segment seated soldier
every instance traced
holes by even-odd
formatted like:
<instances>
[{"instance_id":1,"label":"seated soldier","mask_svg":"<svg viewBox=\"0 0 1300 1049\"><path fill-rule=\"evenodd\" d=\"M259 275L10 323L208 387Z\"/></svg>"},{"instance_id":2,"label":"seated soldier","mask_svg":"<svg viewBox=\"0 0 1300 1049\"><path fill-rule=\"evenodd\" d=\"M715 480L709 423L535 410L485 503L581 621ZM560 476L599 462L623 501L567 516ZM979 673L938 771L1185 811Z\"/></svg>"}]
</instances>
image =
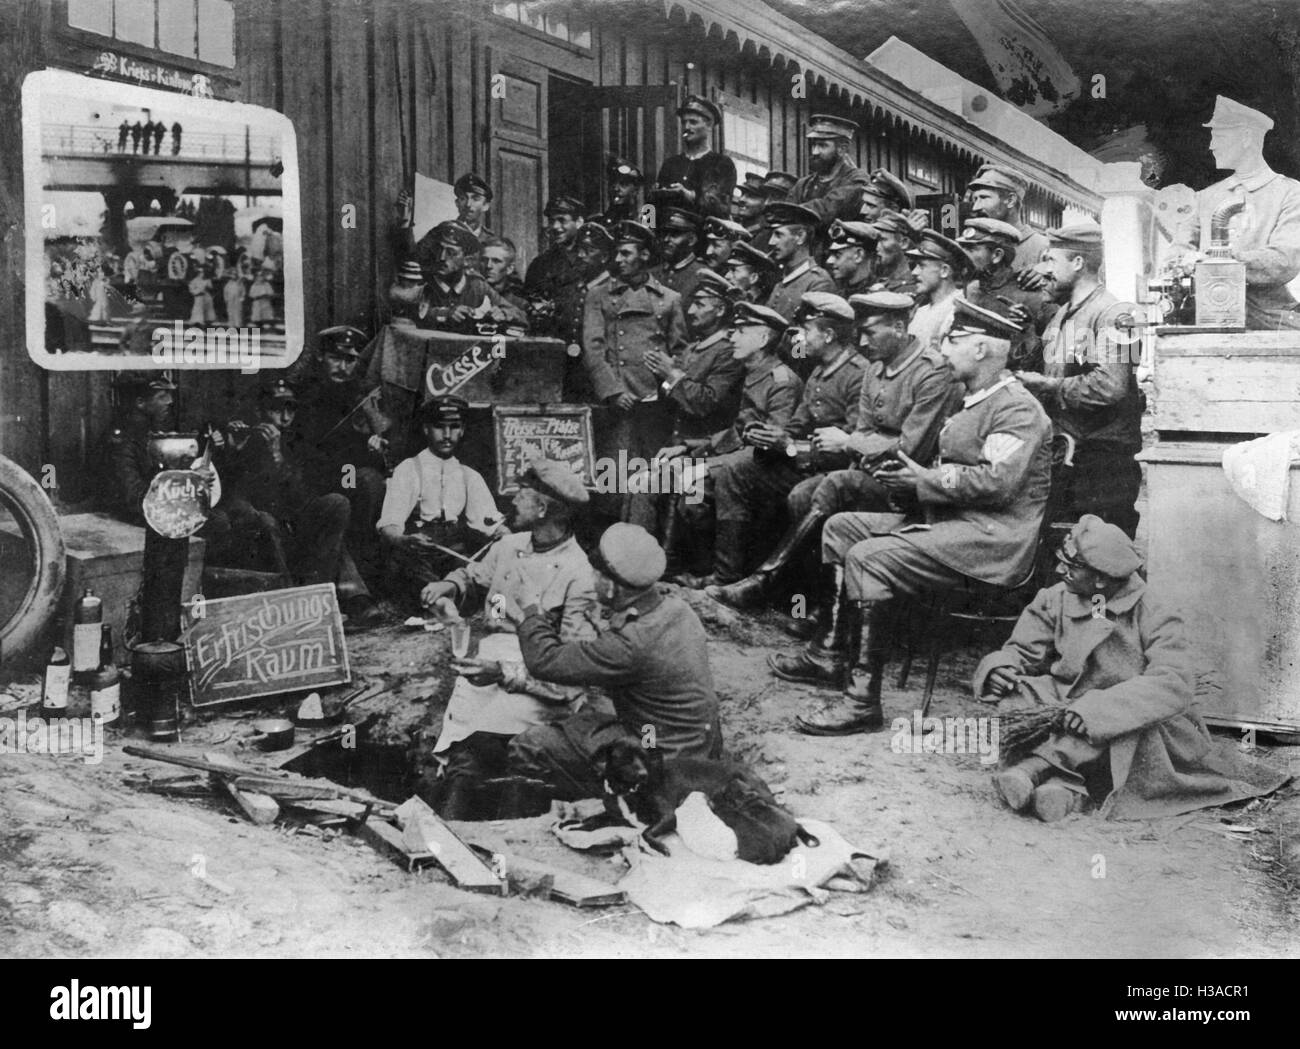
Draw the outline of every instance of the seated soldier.
<instances>
[{"instance_id":1,"label":"seated soldier","mask_svg":"<svg viewBox=\"0 0 1300 1049\"><path fill-rule=\"evenodd\" d=\"M822 455L811 441L805 454L800 458L796 442L811 438L818 427L855 428L860 391L865 364L852 343L853 311L847 302L828 292L809 292L803 296L798 315L802 325L803 351L817 363L804 386L798 408L783 429L767 425L750 426L743 439L747 447L723 457L709 468L715 499L716 536L713 576L705 585L722 586L744 578L751 526L760 509L782 501L806 476L849 465L844 454Z\"/></svg>"},{"instance_id":2,"label":"seated soldier","mask_svg":"<svg viewBox=\"0 0 1300 1049\"><path fill-rule=\"evenodd\" d=\"M728 262L736 245L748 241L752 234L740 223L716 217L710 217L704 221L704 235L705 241L704 260L710 269L718 275L726 276Z\"/></svg>"},{"instance_id":3,"label":"seated soldier","mask_svg":"<svg viewBox=\"0 0 1300 1049\"><path fill-rule=\"evenodd\" d=\"M479 250L479 243L471 232L459 222L448 221L437 225L421 243L429 240L430 250L418 259L426 280L425 296L430 307L420 326L469 333L476 332L480 323L526 325L527 317L523 311L505 300L471 267Z\"/></svg>"},{"instance_id":4,"label":"seated soldier","mask_svg":"<svg viewBox=\"0 0 1300 1049\"><path fill-rule=\"evenodd\" d=\"M527 305L523 282L516 269L517 247L513 241L504 237L492 237L482 244L481 254L483 274L488 284L506 302L526 313Z\"/></svg>"},{"instance_id":5,"label":"seated soldier","mask_svg":"<svg viewBox=\"0 0 1300 1049\"><path fill-rule=\"evenodd\" d=\"M452 666L461 675L453 690L434 751L444 774L439 809L446 818L496 817L497 811L480 803L483 780L506 773L506 748L513 736L530 728L565 718L577 711L583 690L527 670L522 661L513 620L506 614L520 602L537 608L564 642L594 636L590 615L595 598L590 564L574 536L575 516L589 503L589 495L568 465L548 460L537 460L521 475L513 503L513 533L496 540L484 558L458 567L443 580L427 583L421 595L423 605L449 613L453 601L466 613L481 599L491 634L481 640L476 655L456 658Z\"/></svg>"},{"instance_id":6,"label":"seated soldier","mask_svg":"<svg viewBox=\"0 0 1300 1049\"><path fill-rule=\"evenodd\" d=\"M736 244L727 260L726 277L738 290L743 300L755 304L764 303L771 294L779 274L779 266L772 258L752 244L743 242Z\"/></svg>"},{"instance_id":7,"label":"seated soldier","mask_svg":"<svg viewBox=\"0 0 1300 1049\"><path fill-rule=\"evenodd\" d=\"M246 505L275 519L281 531L285 563L299 585L336 582L341 611L347 616L347 629L366 629L384 620L344 543L351 512L347 499L339 492L313 496L303 479L304 464L296 431L292 430L297 408L297 393L287 380L278 377L266 384L258 394L257 421L251 426L237 419L227 425L226 432L231 451L231 470L227 485L234 506Z\"/></svg>"},{"instance_id":8,"label":"seated soldier","mask_svg":"<svg viewBox=\"0 0 1300 1049\"><path fill-rule=\"evenodd\" d=\"M975 268L963 294L969 300L990 310L1012 316L1025 332L1012 346L1010 365L1013 370L1041 371L1043 360L1041 336L1056 310L1044 291L1023 289L1016 278L1017 246L1021 237L1020 229L1008 223L979 217L968 219L956 241L969 253Z\"/></svg>"},{"instance_id":9,"label":"seated soldier","mask_svg":"<svg viewBox=\"0 0 1300 1049\"><path fill-rule=\"evenodd\" d=\"M926 469L902 452L875 472L876 480L899 496L918 503L926 523L900 526L901 514L883 526L880 514L838 513L824 527L822 562L839 566L836 604L824 628L801 653L769 656L770 669L782 679L839 689L850 679L848 690L797 718L796 728L810 735L838 735L882 728L881 681L884 659L882 606L894 597L964 589L974 580L999 586L1018 584L1031 568L1050 481L1050 422L1038 402L1006 369L1011 339L1020 331L1010 320L960 299L941 351L967 392L961 410L949 418L939 434L939 453L934 466ZM849 676L850 613L860 612L861 628L857 660Z\"/></svg>"},{"instance_id":10,"label":"seated soldier","mask_svg":"<svg viewBox=\"0 0 1300 1049\"><path fill-rule=\"evenodd\" d=\"M388 486L376 528L388 555L388 576L392 593L411 605L428 583L438 580L455 564L483 545L488 539L504 531L503 521L483 476L455 459L455 452L464 435L464 413L469 405L460 397L446 396L431 399L421 409L419 417L427 448L397 465Z\"/></svg>"},{"instance_id":11,"label":"seated soldier","mask_svg":"<svg viewBox=\"0 0 1300 1049\"><path fill-rule=\"evenodd\" d=\"M849 511L888 511L892 509L891 494L871 473L901 452L920 462L930 462L944 421L957 409L963 390L940 353L922 347L906 328L914 300L907 294L879 291L855 296L849 301L856 315L859 345L868 361L860 392L856 429L850 433L834 425L816 430L816 445L831 454L848 453L857 460L852 468L816 475L798 483L786 498L790 527L773 552L752 575L734 584L708 589L708 595L735 608L756 608L769 594L780 573L819 540L822 525L832 514ZM833 596L828 587L813 616L793 620L788 630L805 640L824 624L827 603Z\"/></svg>"},{"instance_id":12,"label":"seated soldier","mask_svg":"<svg viewBox=\"0 0 1300 1049\"><path fill-rule=\"evenodd\" d=\"M1217 747L1192 704L1196 672L1181 618L1152 601L1133 542L1117 526L1085 514L1062 542L1057 571L1063 581L1040 591L1021 616L1007 644L981 661L972 680L976 697L997 704L999 712L1046 708L1060 711L1060 721L1044 742L994 776L994 785L1008 806L1017 812L1030 808L1043 821L1057 821L1077 809L1090 795L1099 801L1104 818L1137 819L1166 816L1270 793L1286 778L1233 774L1237 760L1228 747Z\"/></svg>"},{"instance_id":13,"label":"seated soldier","mask_svg":"<svg viewBox=\"0 0 1300 1049\"><path fill-rule=\"evenodd\" d=\"M718 700L714 690L704 629L694 610L679 597L662 593L656 586L666 566L665 555L653 537L634 524L618 523L606 530L592 555L597 600L612 614L599 637L566 639L554 617L545 613L536 588L519 596L506 612L518 622L519 645L530 674L562 685L604 688L612 699L613 713L587 708L564 720L529 729L512 739L508 752L509 769L526 792L530 783L543 784L548 795L569 800L603 796L602 777L591 761L601 746L615 739L627 739L642 747L652 747L665 758L719 758L723 749Z\"/></svg>"},{"instance_id":14,"label":"seated soldier","mask_svg":"<svg viewBox=\"0 0 1300 1049\"><path fill-rule=\"evenodd\" d=\"M826 267L836 282L837 294L846 299L869 291L876 283L876 244L879 237L874 226L865 222L835 220L829 231L830 241L827 248Z\"/></svg>"}]
</instances>

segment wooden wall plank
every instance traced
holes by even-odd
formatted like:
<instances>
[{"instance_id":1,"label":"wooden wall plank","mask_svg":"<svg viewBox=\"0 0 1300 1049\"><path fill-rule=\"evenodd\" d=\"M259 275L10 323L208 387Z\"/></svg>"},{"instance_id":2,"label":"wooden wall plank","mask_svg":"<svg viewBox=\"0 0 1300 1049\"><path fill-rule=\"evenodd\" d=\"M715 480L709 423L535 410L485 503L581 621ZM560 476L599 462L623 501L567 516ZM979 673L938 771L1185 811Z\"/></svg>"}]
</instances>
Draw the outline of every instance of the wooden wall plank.
<instances>
[{"instance_id":1,"label":"wooden wall plank","mask_svg":"<svg viewBox=\"0 0 1300 1049\"><path fill-rule=\"evenodd\" d=\"M374 26L374 96L377 103L373 114L372 197L370 312L372 329L396 268L391 245L391 219L396 198L403 184L403 148L402 135L406 135L405 158L408 165L412 156L411 128L413 72L409 45L412 35L412 26L405 6L384 0L376 8ZM399 88L402 102L398 106Z\"/></svg>"},{"instance_id":2,"label":"wooden wall plank","mask_svg":"<svg viewBox=\"0 0 1300 1049\"><path fill-rule=\"evenodd\" d=\"M326 167L332 179L327 218L331 236L330 259L333 299L329 323L367 325L371 308L371 239L375 218L371 183L372 103L371 5L365 0L328 0L330 77L328 114L330 143ZM341 224L344 206L355 207L356 227L347 229Z\"/></svg>"}]
</instances>

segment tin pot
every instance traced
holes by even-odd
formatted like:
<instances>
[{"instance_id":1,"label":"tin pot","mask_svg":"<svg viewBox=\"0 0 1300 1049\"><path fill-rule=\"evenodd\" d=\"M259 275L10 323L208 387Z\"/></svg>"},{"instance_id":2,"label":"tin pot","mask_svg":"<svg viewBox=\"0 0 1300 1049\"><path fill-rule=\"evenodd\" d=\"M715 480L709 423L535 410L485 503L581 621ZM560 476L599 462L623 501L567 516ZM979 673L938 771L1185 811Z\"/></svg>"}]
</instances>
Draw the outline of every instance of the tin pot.
<instances>
[{"instance_id":1,"label":"tin pot","mask_svg":"<svg viewBox=\"0 0 1300 1049\"><path fill-rule=\"evenodd\" d=\"M253 723L253 734L259 747L264 750L275 751L286 749L293 745L295 732L293 722L282 717L272 719L259 719Z\"/></svg>"}]
</instances>

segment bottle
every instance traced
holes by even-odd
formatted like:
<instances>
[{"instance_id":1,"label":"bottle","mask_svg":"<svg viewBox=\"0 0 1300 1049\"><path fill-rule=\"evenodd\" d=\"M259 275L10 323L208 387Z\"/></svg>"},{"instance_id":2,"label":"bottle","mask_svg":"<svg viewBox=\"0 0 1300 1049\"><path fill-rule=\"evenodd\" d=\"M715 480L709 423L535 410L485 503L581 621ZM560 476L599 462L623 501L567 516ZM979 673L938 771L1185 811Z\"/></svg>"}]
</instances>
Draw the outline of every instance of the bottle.
<instances>
[{"instance_id":1,"label":"bottle","mask_svg":"<svg viewBox=\"0 0 1300 1049\"><path fill-rule=\"evenodd\" d=\"M61 716L67 711L71 668L68 656L63 647L55 647L46 666L42 700L42 713L48 716Z\"/></svg>"},{"instance_id":2,"label":"bottle","mask_svg":"<svg viewBox=\"0 0 1300 1049\"><path fill-rule=\"evenodd\" d=\"M99 651L101 640L102 602L88 586L74 606L72 672L80 676L87 677L99 667Z\"/></svg>"},{"instance_id":3,"label":"bottle","mask_svg":"<svg viewBox=\"0 0 1300 1049\"><path fill-rule=\"evenodd\" d=\"M90 713L92 718L99 717L105 725L117 722L120 712L120 674L113 660L113 650L111 628L110 624L103 624L99 658L100 664L90 682Z\"/></svg>"}]
</instances>

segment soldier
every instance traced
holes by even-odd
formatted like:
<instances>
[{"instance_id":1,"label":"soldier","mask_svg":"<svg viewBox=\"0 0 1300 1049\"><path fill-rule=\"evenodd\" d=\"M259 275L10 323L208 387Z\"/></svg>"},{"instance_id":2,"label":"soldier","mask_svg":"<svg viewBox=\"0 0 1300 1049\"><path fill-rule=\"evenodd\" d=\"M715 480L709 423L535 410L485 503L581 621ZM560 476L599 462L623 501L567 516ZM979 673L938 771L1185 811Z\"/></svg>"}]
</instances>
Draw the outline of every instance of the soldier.
<instances>
[{"instance_id":1,"label":"soldier","mask_svg":"<svg viewBox=\"0 0 1300 1049\"><path fill-rule=\"evenodd\" d=\"M667 157L660 169L656 187L649 197L652 203L675 205L689 209L701 216L728 218L737 177L734 164L730 157L713 151L711 146L714 129L723 123L721 110L715 103L697 95L690 95L676 112L681 123L684 152Z\"/></svg>"},{"instance_id":2,"label":"soldier","mask_svg":"<svg viewBox=\"0 0 1300 1049\"><path fill-rule=\"evenodd\" d=\"M348 538L349 549L365 575L373 579L379 570L379 551L374 529L385 494L385 454L392 425L378 404L378 390L359 374L360 351L368 341L364 332L344 324L319 331L320 351L312 369L298 382L299 392L295 420L304 482L313 495L340 493L348 500L351 510Z\"/></svg>"},{"instance_id":3,"label":"soldier","mask_svg":"<svg viewBox=\"0 0 1300 1049\"><path fill-rule=\"evenodd\" d=\"M737 609L756 608L771 592L782 571L819 540L822 525L832 514L851 511L891 511L890 493L872 474L900 451L919 462L931 462L942 423L958 408L963 390L940 353L923 347L906 331L914 300L908 295L883 290L855 296L849 301L855 313L859 345L868 361L861 387L856 428L850 432L834 425L816 430L816 446L829 454L849 454L855 461L853 467L802 480L787 496L787 513L791 524L780 543L757 570L741 582L707 591L710 596ZM823 587L813 616L791 621L787 630L805 641L824 625L833 588Z\"/></svg>"},{"instance_id":4,"label":"soldier","mask_svg":"<svg viewBox=\"0 0 1300 1049\"><path fill-rule=\"evenodd\" d=\"M573 799L603 795L602 775L591 763L600 746L618 738L654 749L665 758L709 759L722 756L722 740L718 702L709 665L706 634L694 610L679 597L664 594L655 586L665 570L665 554L653 538L636 525L621 523L607 529L592 556L598 601L612 612L607 629L594 639L567 640L538 602L526 594L519 616L519 642L528 671L540 678L562 684L604 688L613 702L613 714L587 708L562 722L534 727L516 737L509 746L509 768L516 776L544 783L550 796Z\"/></svg>"},{"instance_id":5,"label":"soldier","mask_svg":"<svg viewBox=\"0 0 1300 1049\"><path fill-rule=\"evenodd\" d=\"M625 220L639 220L641 206L639 200L640 189L645 180L639 168L625 159L617 158L610 164L608 174L608 185L611 204L602 216L604 223L611 226L617 222Z\"/></svg>"},{"instance_id":6,"label":"soldier","mask_svg":"<svg viewBox=\"0 0 1300 1049\"><path fill-rule=\"evenodd\" d=\"M808 141L810 173L797 181L791 191L788 201L807 207L816 214L819 227L823 229L836 219L851 220L858 218L862 192L870 177L849 158L859 126L851 120L830 115L820 114L811 116L806 136Z\"/></svg>"},{"instance_id":7,"label":"soldier","mask_svg":"<svg viewBox=\"0 0 1300 1049\"><path fill-rule=\"evenodd\" d=\"M1014 265L1020 233L1015 226L992 219L972 218L967 220L961 233L956 239L969 254L975 266L974 273L963 292L967 299L994 311L1014 316L1024 329L1024 335L1013 341L1010 364L1013 370L1040 371L1042 366L1041 335L1056 309L1044 292L1025 290L1016 282Z\"/></svg>"},{"instance_id":8,"label":"soldier","mask_svg":"<svg viewBox=\"0 0 1300 1049\"><path fill-rule=\"evenodd\" d=\"M1023 209L1029 183L1028 177L1004 165L985 164L967 186L972 217L994 219L1015 226L1020 232L1020 239L1015 250L1024 286L1031 289L1041 288L1041 279L1031 272L1049 246L1047 237L1030 226L1023 216Z\"/></svg>"},{"instance_id":9,"label":"soldier","mask_svg":"<svg viewBox=\"0 0 1300 1049\"><path fill-rule=\"evenodd\" d=\"M874 275L879 289L910 294L915 294L916 282L906 253L914 247L917 233L904 216L897 212L887 211L871 224L877 237L875 270Z\"/></svg>"},{"instance_id":10,"label":"soldier","mask_svg":"<svg viewBox=\"0 0 1300 1049\"><path fill-rule=\"evenodd\" d=\"M614 409L614 422L604 441L611 456L625 450L628 457L647 458L662 445L667 434L667 416L657 402L658 380L645 364L645 352L658 349L676 357L686 342L685 322L680 296L651 276L650 264L655 242L654 232L639 223L623 222L616 227L612 279L587 295L583 321L583 358L598 400Z\"/></svg>"},{"instance_id":11,"label":"soldier","mask_svg":"<svg viewBox=\"0 0 1300 1049\"><path fill-rule=\"evenodd\" d=\"M748 540L754 518L762 507L780 503L807 475L848 465L847 456L822 456L812 449L801 458L795 442L811 437L819 427L856 428L860 390L865 366L852 341L854 313L849 303L830 293L810 292L803 296L797 319L801 325L806 353L816 364L804 387L798 408L785 427L751 426L744 435L747 447L727 455L709 467L715 497L716 536L713 578L709 581L711 596L718 588L745 577Z\"/></svg>"},{"instance_id":12,"label":"soldier","mask_svg":"<svg viewBox=\"0 0 1300 1049\"><path fill-rule=\"evenodd\" d=\"M576 711L583 690L548 676L543 680L525 667L515 633L519 605L525 605L547 621L561 643L594 638L594 582L590 563L574 537L575 520L590 500L577 475L565 464L539 458L520 477L513 503L513 532L497 539L481 561L471 561L423 588L422 603L447 615L459 604L466 615L481 601L491 633L480 641L475 657L455 657L451 665L458 675L433 752L443 768L439 810L446 819L505 817L537 813L519 811L520 797L501 797L498 811L485 811L478 795L484 779L506 773L506 749L513 737L531 727L563 720Z\"/></svg>"},{"instance_id":13,"label":"soldier","mask_svg":"<svg viewBox=\"0 0 1300 1049\"><path fill-rule=\"evenodd\" d=\"M834 292L834 283L831 277L812 260L811 253L812 236L819 220L815 212L803 206L787 203L769 204L763 213L771 234L770 254L781 270L781 276L765 304L791 321L805 294L809 292Z\"/></svg>"},{"instance_id":14,"label":"soldier","mask_svg":"<svg viewBox=\"0 0 1300 1049\"><path fill-rule=\"evenodd\" d=\"M865 293L875 284L875 248L878 236L873 226L865 222L843 222L836 220L830 227L830 242L827 249L826 266L836 282L837 294L847 300L850 296Z\"/></svg>"},{"instance_id":15,"label":"soldier","mask_svg":"<svg viewBox=\"0 0 1300 1049\"><path fill-rule=\"evenodd\" d=\"M1046 280L1046 291L1060 306L1043 333L1044 374L1022 371L1016 377L1045 404L1065 447L1064 459L1054 470L1050 521L1073 519L1076 514L1091 513L1119 527L1132 538L1140 517L1135 506L1141 481L1141 469L1134 456L1142 447L1141 423L1144 401L1136 377L1138 343L1130 337L1132 317L1098 279L1103 255L1101 231L1095 224L1087 223L1054 231L1038 271Z\"/></svg>"},{"instance_id":16,"label":"soldier","mask_svg":"<svg viewBox=\"0 0 1300 1049\"><path fill-rule=\"evenodd\" d=\"M974 268L973 261L961 245L931 229L925 229L918 234L916 247L905 252L912 264L916 295L924 300L916 308L908 330L923 345L937 350L952 321L953 309L967 274Z\"/></svg>"},{"instance_id":17,"label":"soldier","mask_svg":"<svg viewBox=\"0 0 1300 1049\"><path fill-rule=\"evenodd\" d=\"M409 599L419 596L426 584L440 578L457 562L455 554L466 556L500 531L502 520L487 484L477 471L460 463L454 454L463 437L467 402L457 396L432 397L421 408L418 416L427 447L397 465L383 497L383 505L375 527L388 555L388 574L394 589Z\"/></svg>"},{"instance_id":18,"label":"soldier","mask_svg":"<svg viewBox=\"0 0 1300 1049\"><path fill-rule=\"evenodd\" d=\"M701 219L694 213L678 207L661 207L657 214L657 243L661 261L652 272L654 278L681 297L683 302L688 300L695 287L699 274L708 267L696 256Z\"/></svg>"},{"instance_id":19,"label":"soldier","mask_svg":"<svg viewBox=\"0 0 1300 1049\"><path fill-rule=\"evenodd\" d=\"M904 182L885 169L875 169L862 190L859 218L866 222L876 222L886 211L895 211L906 216L914 207L914 197Z\"/></svg>"},{"instance_id":20,"label":"soldier","mask_svg":"<svg viewBox=\"0 0 1300 1049\"><path fill-rule=\"evenodd\" d=\"M347 629L363 629L380 624L384 620L348 551L345 540L352 512L347 499L339 492L314 496L304 480L304 462L294 424L297 412L297 392L288 380L282 377L268 381L257 394L257 421L250 427L237 420L227 425L231 454L228 487L234 499L274 518L282 531L283 549L289 568L299 585L335 582L342 611L348 616Z\"/></svg>"},{"instance_id":21,"label":"soldier","mask_svg":"<svg viewBox=\"0 0 1300 1049\"><path fill-rule=\"evenodd\" d=\"M1229 255L1246 265L1247 328L1269 330L1300 327L1300 313L1296 312L1296 301L1287 286L1300 272L1300 182L1275 173L1263 159L1263 142L1274 121L1268 115L1219 95L1211 120L1204 126L1211 129L1210 147L1217 168L1233 172L1229 177L1196 193L1197 223L1178 232L1177 241L1183 253L1175 258L1176 264L1190 273L1209 247L1211 222L1215 210L1230 200L1241 201L1246 207L1228 222Z\"/></svg>"},{"instance_id":22,"label":"soldier","mask_svg":"<svg viewBox=\"0 0 1300 1049\"><path fill-rule=\"evenodd\" d=\"M737 186L736 198L733 204L732 218L749 233L751 239L764 230L762 212L767 202L763 176L753 172L747 173L743 183Z\"/></svg>"},{"instance_id":23,"label":"soldier","mask_svg":"<svg viewBox=\"0 0 1300 1049\"><path fill-rule=\"evenodd\" d=\"M503 237L492 237L482 243L481 252L483 275L488 284L502 299L522 312L528 311L523 282L516 271L517 249L513 241Z\"/></svg>"},{"instance_id":24,"label":"soldier","mask_svg":"<svg viewBox=\"0 0 1300 1049\"><path fill-rule=\"evenodd\" d=\"M660 398L668 400L672 430L666 445L657 451L651 465L667 462L685 453L687 442L700 440L729 427L737 415L744 372L742 363L733 357L729 329L734 289L725 279L708 270L701 277L686 308L687 327L695 339L684 348L679 361L658 349L645 353L645 365L660 382ZM650 491L634 493L628 505L628 519L652 532L658 531L658 499Z\"/></svg>"},{"instance_id":25,"label":"soldier","mask_svg":"<svg viewBox=\"0 0 1300 1049\"><path fill-rule=\"evenodd\" d=\"M741 242L734 247L727 261L726 276L744 301L756 304L765 302L775 286L780 269L769 255L749 243Z\"/></svg>"},{"instance_id":26,"label":"soldier","mask_svg":"<svg viewBox=\"0 0 1300 1049\"><path fill-rule=\"evenodd\" d=\"M169 432L175 429L174 394L177 388L167 372L119 372L113 379L118 401L117 417L107 439L107 469L99 474L103 483L100 502L103 508L120 519L133 524L143 524L142 500L160 467L148 450L148 435L152 432Z\"/></svg>"},{"instance_id":27,"label":"soldier","mask_svg":"<svg viewBox=\"0 0 1300 1049\"><path fill-rule=\"evenodd\" d=\"M485 224L493 196L492 190L485 180L473 173L465 173L457 179L453 187L458 216L456 222L467 229L476 242L476 249L469 255L468 264L471 269L477 269L479 262L479 248L496 234ZM396 258L412 257L418 260L428 279L432 275L433 261L438 249L437 240L439 225L427 232L417 245L413 236L413 195L404 187L399 194L395 206L395 226L392 242Z\"/></svg>"},{"instance_id":28,"label":"soldier","mask_svg":"<svg viewBox=\"0 0 1300 1049\"><path fill-rule=\"evenodd\" d=\"M793 188L798 180L794 175L781 171L769 171L763 178L762 186L766 197L764 208L771 204L785 202L789 200Z\"/></svg>"},{"instance_id":29,"label":"soldier","mask_svg":"<svg viewBox=\"0 0 1300 1049\"><path fill-rule=\"evenodd\" d=\"M735 246L750 239L750 232L738 222L716 218L708 218L704 224L704 234L706 243L704 259L708 267L715 273L725 277L729 259Z\"/></svg>"},{"instance_id":30,"label":"soldier","mask_svg":"<svg viewBox=\"0 0 1300 1049\"><path fill-rule=\"evenodd\" d=\"M525 292L531 303L534 331L573 342L577 334L565 321L565 305L575 298L581 299L585 282L576 244L577 234L582 225L583 206L573 197L561 195L550 199L544 209L549 247L528 265L524 282Z\"/></svg>"},{"instance_id":31,"label":"soldier","mask_svg":"<svg viewBox=\"0 0 1300 1049\"><path fill-rule=\"evenodd\" d=\"M899 451L890 467L876 470L876 479L899 497L920 505L926 524L904 525L885 535L871 514L840 513L829 519L823 532L822 562L842 566L838 580L836 603L823 631L801 652L791 656L773 654L767 664L782 679L837 689L850 682L846 692L798 717L797 730L813 735L835 735L878 730L882 725L881 676L885 659L882 605L893 598L965 588L971 579L1006 587L1024 578L1032 563L1050 482L1050 422L1038 403L1005 368L1015 323L963 300L956 305L956 320L942 344L943 354L967 391L961 410L949 418L940 432L938 458L929 469ZM851 674L848 670L852 631L849 619L855 609L861 622L858 652Z\"/></svg>"},{"instance_id":32,"label":"soldier","mask_svg":"<svg viewBox=\"0 0 1300 1049\"><path fill-rule=\"evenodd\" d=\"M466 173L458 178L453 187L458 219L474 236L480 245L497 235L487 225L487 219L494 193L486 181L475 173Z\"/></svg>"},{"instance_id":33,"label":"soldier","mask_svg":"<svg viewBox=\"0 0 1300 1049\"><path fill-rule=\"evenodd\" d=\"M523 311L505 301L469 264L479 251L478 242L467 227L458 222L439 223L421 243L431 245L434 254L421 260L421 268L426 278L425 296L430 308L421 326L473 333L479 320L486 319L526 324L526 317Z\"/></svg>"}]
</instances>

